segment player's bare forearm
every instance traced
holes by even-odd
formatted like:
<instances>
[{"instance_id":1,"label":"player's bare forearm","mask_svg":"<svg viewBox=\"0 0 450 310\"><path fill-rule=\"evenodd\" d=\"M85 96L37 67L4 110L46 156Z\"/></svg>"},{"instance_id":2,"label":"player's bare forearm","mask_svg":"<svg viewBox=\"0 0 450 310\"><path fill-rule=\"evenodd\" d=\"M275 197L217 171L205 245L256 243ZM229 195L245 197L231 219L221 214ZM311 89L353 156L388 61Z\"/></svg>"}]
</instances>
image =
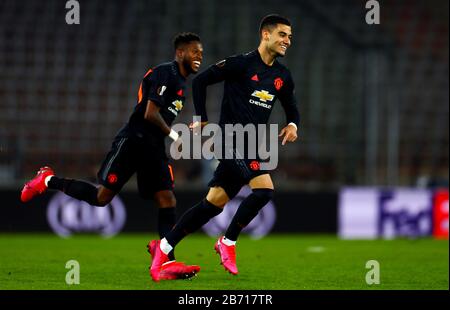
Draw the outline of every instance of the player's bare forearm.
<instances>
[{"instance_id":1,"label":"player's bare forearm","mask_svg":"<svg viewBox=\"0 0 450 310\"><path fill-rule=\"evenodd\" d=\"M160 108L154 103L150 100L149 99L147 106L145 114L145 119L160 128L162 132L166 135L170 135L169 134L171 130L159 112Z\"/></svg>"},{"instance_id":2,"label":"player's bare forearm","mask_svg":"<svg viewBox=\"0 0 450 310\"><path fill-rule=\"evenodd\" d=\"M280 132L279 137L283 139L282 141L282 145L285 145L287 141L288 142L292 142L296 141L298 137L297 132L297 128L293 124L289 124L283 128L282 129Z\"/></svg>"}]
</instances>

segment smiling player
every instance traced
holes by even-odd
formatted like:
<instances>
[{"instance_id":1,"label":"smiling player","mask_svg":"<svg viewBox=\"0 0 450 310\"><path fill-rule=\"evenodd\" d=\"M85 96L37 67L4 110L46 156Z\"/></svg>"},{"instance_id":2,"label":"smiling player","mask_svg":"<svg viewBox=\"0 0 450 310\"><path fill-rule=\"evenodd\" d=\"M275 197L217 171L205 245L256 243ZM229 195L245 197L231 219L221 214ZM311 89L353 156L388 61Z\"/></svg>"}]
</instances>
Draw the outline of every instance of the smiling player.
<instances>
[{"instance_id":1,"label":"smiling player","mask_svg":"<svg viewBox=\"0 0 450 310\"><path fill-rule=\"evenodd\" d=\"M88 203L94 206L106 206L122 188L132 175L136 172L139 192L142 198L154 200L158 207L158 228L161 239L174 226L176 218L175 213L176 200L173 191L173 174L165 150L164 138L168 136L175 141L179 139L178 135L170 126L183 107L185 99L186 78L191 74L197 73L201 64L203 50L199 36L193 33L180 33L174 39L175 57L174 61L161 64L147 71L139 88L137 104L128 122L118 133L113 141L111 150L107 155L97 175L100 186L96 186L83 181L56 177L54 171L49 167L44 167L39 170L36 177L25 184L21 194L21 200L25 202L29 201L34 197L44 193L48 188L61 191L70 196ZM174 253L170 252L169 261L161 267L160 279L174 279L191 277L201 269L197 266L188 266L175 261Z\"/></svg>"},{"instance_id":2,"label":"smiling player","mask_svg":"<svg viewBox=\"0 0 450 310\"><path fill-rule=\"evenodd\" d=\"M259 30L260 42L258 49L245 54L229 57L212 66L197 76L193 82L193 94L196 113L201 116L203 126L208 121L205 107L206 97L206 90L209 85L225 81L219 125L223 132L226 124L258 125L267 123L276 99L280 99L286 115L287 125L281 130L280 135L283 139L282 144L297 140L297 127L299 123L299 116L294 95L294 84L289 70L275 59L284 56L291 44L292 34L290 20L278 15L267 15L261 22ZM174 228L160 241L152 241L152 245L155 249L151 272L153 279L157 279L160 266L168 260L167 254L188 234L197 230L222 211L225 204L237 194L243 185L249 184L253 192L242 201L227 230L224 237L219 238L215 245L216 252L220 255L221 261L226 270L233 274L238 274L235 249L237 239L241 231L272 198L274 187L269 172L260 170L259 161L244 156L244 159L222 159L209 184L210 189L205 199L184 213Z\"/></svg>"}]
</instances>

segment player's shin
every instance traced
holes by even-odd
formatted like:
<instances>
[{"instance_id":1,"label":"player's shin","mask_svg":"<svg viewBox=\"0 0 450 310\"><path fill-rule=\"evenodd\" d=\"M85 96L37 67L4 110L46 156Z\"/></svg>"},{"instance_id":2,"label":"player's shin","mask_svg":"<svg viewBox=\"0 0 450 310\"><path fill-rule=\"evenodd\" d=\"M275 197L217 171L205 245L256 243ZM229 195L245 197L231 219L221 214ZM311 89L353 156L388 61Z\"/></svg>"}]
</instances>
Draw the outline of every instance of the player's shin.
<instances>
[{"instance_id":1,"label":"player's shin","mask_svg":"<svg viewBox=\"0 0 450 310\"><path fill-rule=\"evenodd\" d=\"M211 219L221 213L223 209L212 204L205 199L184 213L175 226L165 237L165 238L172 247L174 247L187 235L199 229Z\"/></svg>"},{"instance_id":2,"label":"player's shin","mask_svg":"<svg viewBox=\"0 0 450 310\"><path fill-rule=\"evenodd\" d=\"M100 206L103 205L99 202L97 197L98 193L98 189L93 185L87 182L70 179L60 178L53 176L48 183L48 188L52 189L59 190L72 197L79 200L85 201L90 204L94 206Z\"/></svg>"},{"instance_id":3,"label":"player's shin","mask_svg":"<svg viewBox=\"0 0 450 310\"><path fill-rule=\"evenodd\" d=\"M253 191L247 198L243 200L233 218L225 234L225 238L232 241L236 241L239 235L243 228L247 226L264 206L272 199L273 195L273 189L253 189Z\"/></svg>"},{"instance_id":4,"label":"player's shin","mask_svg":"<svg viewBox=\"0 0 450 310\"><path fill-rule=\"evenodd\" d=\"M175 207L171 207L167 208L158 208L158 229L159 235L161 239L165 237L175 225L176 221L176 216ZM170 251L168 255L170 260L175 260L174 250Z\"/></svg>"}]
</instances>

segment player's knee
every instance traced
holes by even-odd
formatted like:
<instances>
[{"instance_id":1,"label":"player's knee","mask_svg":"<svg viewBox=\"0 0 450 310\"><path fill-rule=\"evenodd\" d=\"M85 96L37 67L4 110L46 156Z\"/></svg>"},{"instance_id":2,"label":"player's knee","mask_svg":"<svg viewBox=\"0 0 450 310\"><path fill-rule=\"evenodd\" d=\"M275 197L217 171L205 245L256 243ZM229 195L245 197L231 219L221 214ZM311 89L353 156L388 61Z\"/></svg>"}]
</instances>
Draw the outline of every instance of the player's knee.
<instances>
[{"instance_id":1,"label":"player's knee","mask_svg":"<svg viewBox=\"0 0 450 310\"><path fill-rule=\"evenodd\" d=\"M228 201L228 200L222 197L207 197L205 200L212 205L218 208L223 209L225 205Z\"/></svg>"},{"instance_id":2,"label":"player's knee","mask_svg":"<svg viewBox=\"0 0 450 310\"><path fill-rule=\"evenodd\" d=\"M206 214L210 214L209 215L211 218L220 214L223 210L223 206L218 206L212 203L206 199L204 199L202 205L201 203L201 207Z\"/></svg>"},{"instance_id":3,"label":"player's knee","mask_svg":"<svg viewBox=\"0 0 450 310\"><path fill-rule=\"evenodd\" d=\"M97 200L95 205L101 207L103 207L109 204L112 200L114 196L109 196L98 194L97 196Z\"/></svg>"},{"instance_id":4,"label":"player's knee","mask_svg":"<svg viewBox=\"0 0 450 310\"><path fill-rule=\"evenodd\" d=\"M159 208L168 208L176 206L177 201L173 193L166 193L164 194L156 194L154 198L155 201Z\"/></svg>"},{"instance_id":5,"label":"player's knee","mask_svg":"<svg viewBox=\"0 0 450 310\"><path fill-rule=\"evenodd\" d=\"M103 207L107 205L111 202L111 199L103 199L97 198L96 204L94 205L101 207Z\"/></svg>"},{"instance_id":6,"label":"player's knee","mask_svg":"<svg viewBox=\"0 0 450 310\"><path fill-rule=\"evenodd\" d=\"M223 209L225 205L229 200L228 196L227 195L224 190L216 190L212 191L210 190L207 195L205 200L216 207L219 208Z\"/></svg>"},{"instance_id":7,"label":"player's knee","mask_svg":"<svg viewBox=\"0 0 450 310\"><path fill-rule=\"evenodd\" d=\"M258 200L260 203L264 205L268 203L273 197L274 191L273 189L265 188L258 188L252 190L253 194Z\"/></svg>"},{"instance_id":8,"label":"player's knee","mask_svg":"<svg viewBox=\"0 0 450 310\"><path fill-rule=\"evenodd\" d=\"M92 202L91 205L100 206L98 207L103 207L109 204L113 199L116 194L115 192L103 186L100 186L96 191L92 193L92 196L96 196L91 198Z\"/></svg>"}]
</instances>

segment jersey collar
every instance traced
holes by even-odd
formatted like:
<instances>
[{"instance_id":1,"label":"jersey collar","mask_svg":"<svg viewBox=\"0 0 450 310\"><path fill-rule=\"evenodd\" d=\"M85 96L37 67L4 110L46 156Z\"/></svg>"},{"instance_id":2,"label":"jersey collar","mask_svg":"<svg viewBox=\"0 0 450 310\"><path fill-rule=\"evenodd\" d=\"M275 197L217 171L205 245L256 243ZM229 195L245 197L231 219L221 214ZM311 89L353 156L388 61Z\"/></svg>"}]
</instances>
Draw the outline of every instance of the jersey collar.
<instances>
[{"instance_id":1,"label":"jersey collar","mask_svg":"<svg viewBox=\"0 0 450 310\"><path fill-rule=\"evenodd\" d=\"M186 81L186 78L181 74L179 66L177 61L175 60L174 59L172 63L175 68L176 71L179 77L185 81Z\"/></svg>"},{"instance_id":2,"label":"jersey collar","mask_svg":"<svg viewBox=\"0 0 450 310\"><path fill-rule=\"evenodd\" d=\"M254 52L257 56L259 62L267 68L271 68L274 67L277 63L277 59L275 59L273 64L272 65L272 66L267 65L262 59L261 54L260 54L258 49L257 49L255 50L254 51Z\"/></svg>"}]
</instances>

